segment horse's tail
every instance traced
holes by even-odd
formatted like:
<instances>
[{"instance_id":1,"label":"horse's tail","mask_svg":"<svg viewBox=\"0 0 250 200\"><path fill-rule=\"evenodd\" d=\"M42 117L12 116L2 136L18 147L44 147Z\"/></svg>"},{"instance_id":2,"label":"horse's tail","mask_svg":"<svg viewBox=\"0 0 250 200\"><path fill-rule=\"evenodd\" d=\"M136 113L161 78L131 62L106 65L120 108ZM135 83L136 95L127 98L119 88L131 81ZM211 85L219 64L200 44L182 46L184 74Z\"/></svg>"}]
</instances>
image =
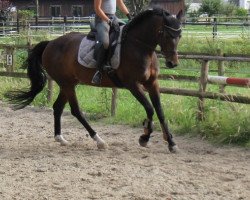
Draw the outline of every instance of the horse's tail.
<instances>
[{"instance_id":1,"label":"horse's tail","mask_svg":"<svg viewBox=\"0 0 250 200\"><path fill-rule=\"evenodd\" d=\"M32 102L38 93L40 93L46 85L47 79L45 72L42 67L42 55L49 41L43 41L39 43L31 50L30 51L27 60L23 63L23 68L27 68L27 74L30 80L30 84L31 84L30 88L23 91L18 90L5 93L5 96L9 102L10 103L14 105L13 108L15 110L24 108Z\"/></svg>"}]
</instances>

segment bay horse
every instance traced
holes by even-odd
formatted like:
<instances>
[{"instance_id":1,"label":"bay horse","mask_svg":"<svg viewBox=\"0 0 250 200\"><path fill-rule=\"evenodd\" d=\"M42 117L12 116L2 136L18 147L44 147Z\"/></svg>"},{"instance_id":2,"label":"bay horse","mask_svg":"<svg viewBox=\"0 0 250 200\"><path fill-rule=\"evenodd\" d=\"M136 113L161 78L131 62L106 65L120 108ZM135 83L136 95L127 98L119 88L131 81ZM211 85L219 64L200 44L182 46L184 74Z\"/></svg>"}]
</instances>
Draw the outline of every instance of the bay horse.
<instances>
[{"instance_id":1,"label":"bay horse","mask_svg":"<svg viewBox=\"0 0 250 200\"><path fill-rule=\"evenodd\" d=\"M161 48L161 51L166 60L166 65L171 68L177 66L178 62L177 48L178 42L181 36L181 12L175 17L163 9L153 9L144 11L132 19L123 29L121 55L120 65L116 72L116 74L125 89L129 90L145 109L147 116L144 122L144 132L139 139L139 144L145 148L153 131L153 116L155 111L160 122L164 140L168 142L168 147L171 152L176 152L178 148L173 139L166 122L160 100L159 84L157 78L159 69L157 57L155 51L158 44ZM81 41L85 36L80 33L70 33L50 41L43 41L37 44L30 52L26 61L27 65L27 72L31 85L29 89L25 90L7 92L6 96L10 103L14 104L14 108L21 109L30 104L39 92L40 94L46 83L46 73L59 85L60 89L59 95L53 105L54 123L54 132L55 140L65 146L69 142L61 135L61 116L66 103L69 103L72 115L77 118L86 129L91 137L96 143L98 148L105 148L106 144L96 132L91 127L81 112L78 103L75 90L76 85L80 84L93 85L91 81L96 69L87 68L78 64L78 48ZM107 75L104 75L100 87L116 87L116 85L111 81ZM146 98L145 91L148 91L151 102Z\"/></svg>"}]
</instances>

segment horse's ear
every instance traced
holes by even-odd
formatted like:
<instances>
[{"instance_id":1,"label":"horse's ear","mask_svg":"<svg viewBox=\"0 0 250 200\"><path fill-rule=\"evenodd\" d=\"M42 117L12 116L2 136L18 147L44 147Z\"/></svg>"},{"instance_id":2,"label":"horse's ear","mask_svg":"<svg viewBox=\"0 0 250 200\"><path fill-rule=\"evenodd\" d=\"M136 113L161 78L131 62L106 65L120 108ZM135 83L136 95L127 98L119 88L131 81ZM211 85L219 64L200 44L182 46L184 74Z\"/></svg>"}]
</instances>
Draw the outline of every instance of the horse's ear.
<instances>
[{"instance_id":1,"label":"horse's ear","mask_svg":"<svg viewBox=\"0 0 250 200\"><path fill-rule=\"evenodd\" d=\"M180 10L176 16L176 18L180 21L182 21L184 16L183 10Z\"/></svg>"}]
</instances>

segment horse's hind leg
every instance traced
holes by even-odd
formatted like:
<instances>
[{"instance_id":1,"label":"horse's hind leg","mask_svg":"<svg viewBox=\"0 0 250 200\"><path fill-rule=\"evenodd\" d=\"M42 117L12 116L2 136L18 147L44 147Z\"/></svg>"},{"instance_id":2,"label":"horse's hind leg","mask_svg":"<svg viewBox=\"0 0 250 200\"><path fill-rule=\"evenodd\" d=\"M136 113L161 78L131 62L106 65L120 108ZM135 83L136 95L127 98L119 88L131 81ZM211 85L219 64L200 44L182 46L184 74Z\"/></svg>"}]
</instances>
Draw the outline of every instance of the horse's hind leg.
<instances>
[{"instance_id":1,"label":"horse's hind leg","mask_svg":"<svg viewBox=\"0 0 250 200\"><path fill-rule=\"evenodd\" d=\"M55 136L54 136L56 141L61 143L61 145L66 145L68 144L67 140L65 140L61 134L61 116L66 103L67 103L67 98L65 94L64 95L63 90L60 90L60 92L53 106L54 114L54 130Z\"/></svg>"},{"instance_id":2,"label":"horse's hind leg","mask_svg":"<svg viewBox=\"0 0 250 200\"><path fill-rule=\"evenodd\" d=\"M163 133L163 137L168 143L170 152L174 153L177 152L178 148L174 141L173 140L172 134L170 132L166 121L164 115L160 100L159 85L157 80L156 79L153 83L145 85L146 89L148 90L151 101L154 107L161 125L161 126Z\"/></svg>"},{"instance_id":3,"label":"horse's hind leg","mask_svg":"<svg viewBox=\"0 0 250 200\"><path fill-rule=\"evenodd\" d=\"M77 99L75 91L75 90L74 86L73 88L68 88L67 91L67 97L71 108L71 112L73 116L75 116L86 129L93 140L97 142L97 147L100 149L102 149L106 147L106 145L105 143L95 131L93 130L84 117L81 111L80 110Z\"/></svg>"}]
</instances>

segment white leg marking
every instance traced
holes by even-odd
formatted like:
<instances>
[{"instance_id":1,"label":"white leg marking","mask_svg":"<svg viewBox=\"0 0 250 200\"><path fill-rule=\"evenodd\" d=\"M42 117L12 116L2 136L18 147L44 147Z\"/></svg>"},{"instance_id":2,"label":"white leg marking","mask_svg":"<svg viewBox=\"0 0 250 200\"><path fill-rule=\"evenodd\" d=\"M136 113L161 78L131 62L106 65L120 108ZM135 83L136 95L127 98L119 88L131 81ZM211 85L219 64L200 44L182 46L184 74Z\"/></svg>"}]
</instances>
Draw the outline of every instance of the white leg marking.
<instances>
[{"instance_id":1,"label":"white leg marking","mask_svg":"<svg viewBox=\"0 0 250 200\"><path fill-rule=\"evenodd\" d=\"M107 146L104 140L102 140L98 134L97 134L93 137L94 141L96 141L98 149L105 149Z\"/></svg>"},{"instance_id":2,"label":"white leg marking","mask_svg":"<svg viewBox=\"0 0 250 200\"><path fill-rule=\"evenodd\" d=\"M69 144L69 142L67 140L66 141L62 135L58 135L56 136L55 137L55 141L58 142L63 146L65 146Z\"/></svg>"},{"instance_id":3,"label":"white leg marking","mask_svg":"<svg viewBox=\"0 0 250 200\"><path fill-rule=\"evenodd\" d=\"M171 150L171 153L180 153L180 150L177 145L174 145Z\"/></svg>"}]
</instances>

